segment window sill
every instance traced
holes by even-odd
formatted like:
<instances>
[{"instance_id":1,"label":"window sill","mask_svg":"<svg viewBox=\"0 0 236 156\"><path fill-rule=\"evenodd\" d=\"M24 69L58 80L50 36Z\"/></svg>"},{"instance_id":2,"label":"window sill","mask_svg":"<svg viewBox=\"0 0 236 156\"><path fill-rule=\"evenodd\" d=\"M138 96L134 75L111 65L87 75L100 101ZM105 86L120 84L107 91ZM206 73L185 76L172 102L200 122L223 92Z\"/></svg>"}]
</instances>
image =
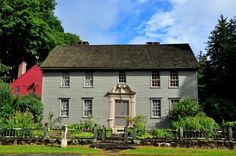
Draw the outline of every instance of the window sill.
<instances>
[{"instance_id":1,"label":"window sill","mask_svg":"<svg viewBox=\"0 0 236 156\"><path fill-rule=\"evenodd\" d=\"M59 118L69 118L69 116L59 116Z\"/></svg>"},{"instance_id":2,"label":"window sill","mask_svg":"<svg viewBox=\"0 0 236 156\"><path fill-rule=\"evenodd\" d=\"M60 86L60 88L70 88L70 86Z\"/></svg>"},{"instance_id":3,"label":"window sill","mask_svg":"<svg viewBox=\"0 0 236 156\"><path fill-rule=\"evenodd\" d=\"M95 88L92 86L85 86L82 88Z\"/></svg>"},{"instance_id":4,"label":"window sill","mask_svg":"<svg viewBox=\"0 0 236 156\"><path fill-rule=\"evenodd\" d=\"M161 119L161 117L157 116L159 117L150 117L150 119Z\"/></svg>"},{"instance_id":5,"label":"window sill","mask_svg":"<svg viewBox=\"0 0 236 156\"><path fill-rule=\"evenodd\" d=\"M161 89L161 87L155 87L151 86L150 89Z\"/></svg>"},{"instance_id":6,"label":"window sill","mask_svg":"<svg viewBox=\"0 0 236 156\"><path fill-rule=\"evenodd\" d=\"M169 86L168 89L179 89L178 85L177 87L175 87Z\"/></svg>"}]
</instances>

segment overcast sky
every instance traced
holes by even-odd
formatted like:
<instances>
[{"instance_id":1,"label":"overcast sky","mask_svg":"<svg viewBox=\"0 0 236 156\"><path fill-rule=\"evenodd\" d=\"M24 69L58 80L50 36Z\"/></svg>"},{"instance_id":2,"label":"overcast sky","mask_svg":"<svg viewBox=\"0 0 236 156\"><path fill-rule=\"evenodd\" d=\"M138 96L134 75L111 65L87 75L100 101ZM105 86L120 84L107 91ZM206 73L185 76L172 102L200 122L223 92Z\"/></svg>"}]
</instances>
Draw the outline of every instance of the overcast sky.
<instances>
[{"instance_id":1,"label":"overcast sky","mask_svg":"<svg viewBox=\"0 0 236 156\"><path fill-rule=\"evenodd\" d=\"M214 28L220 15L222 14L230 19L236 16L236 0L57 0L57 4L55 14L61 21L65 31L77 34L80 36L81 40L87 41L91 44L143 44L148 41L157 41L162 43L160 44L173 43L189 43L196 56L201 51L205 51L206 43L211 32Z\"/></svg>"}]
</instances>

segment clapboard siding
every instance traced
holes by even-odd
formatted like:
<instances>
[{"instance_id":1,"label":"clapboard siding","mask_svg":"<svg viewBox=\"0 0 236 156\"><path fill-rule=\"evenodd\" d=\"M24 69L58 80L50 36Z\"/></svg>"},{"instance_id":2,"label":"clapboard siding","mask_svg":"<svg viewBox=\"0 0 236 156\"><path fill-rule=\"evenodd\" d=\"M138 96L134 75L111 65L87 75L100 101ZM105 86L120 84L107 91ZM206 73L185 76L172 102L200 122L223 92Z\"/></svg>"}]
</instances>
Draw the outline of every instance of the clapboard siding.
<instances>
[{"instance_id":1,"label":"clapboard siding","mask_svg":"<svg viewBox=\"0 0 236 156\"><path fill-rule=\"evenodd\" d=\"M110 111L109 100L105 95L117 84L118 78L118 71L97 71L93 72L94 85L93 88L85 88L83 82L84 84L84 72L80 71L76 72L70 72L70 88L60 88L61 78L61 72L46 72L46 70L43 74L43 84L42 101L44 105L44 122L47 122L48 114L50 111L54 113L54 117L58 117L59 113L59 98L70 98L70 113L69 118L63 118L63 123L77 123L81 120L85 120L87 118L82 118L82 98L91 97L93 98L93 115L96 122L101 125L108 125L109 111ZM127 85L136 93L136 115L146 115L148 122L148 126L152 127L161 126L166 126L168 119L167 117L169 113L169 98L179 98L184 96L188 96L196 99L198 98L197 83L197 78L196 71L179 71L179 88L175 89L169 88L169 71L160 71L160 75L161 87L155 89L150 87L151 71L127 71L126 74L127 81ZM162 118L158 119L151 119L151 107L150 98L156 98L154 97L161 98L161 112Z\"/></svg>"}]
</instances>

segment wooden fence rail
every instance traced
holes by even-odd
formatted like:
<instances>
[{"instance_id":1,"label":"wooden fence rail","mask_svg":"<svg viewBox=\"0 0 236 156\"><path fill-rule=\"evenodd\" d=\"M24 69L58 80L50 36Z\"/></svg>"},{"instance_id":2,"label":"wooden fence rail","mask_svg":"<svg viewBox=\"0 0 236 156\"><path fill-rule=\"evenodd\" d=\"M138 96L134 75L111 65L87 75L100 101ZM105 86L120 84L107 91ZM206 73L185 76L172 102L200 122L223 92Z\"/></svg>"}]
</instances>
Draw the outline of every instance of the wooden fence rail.
<instances>
[{"instance_id":1,"label":"wooden fence rail","mask_svg":"<svg viewBox=\"0 0 236 156\"><path fill-rule=\"evenodd\" d=\"M227 128L220 129L215 132L216 133L210 134L206 132L195 130L183 130L185 129L181 128L178 130L173 130L175 129L170 130L172 134L172 135L171 139L180 140L197 140L202 139L221 140L236 141L236 127L233 128L229 127ZM56 129L49 129L46 125L44 128L36 129L26 129L18 128L4 129L0 129L0 138L46 138L62 138L63 134L63 130L62 128ZM112 136L112 130L108 129L104 126L103 125L100 129L96 126L92 129L86 129L82 130L76 129L68 129L67 137L68 139L79 138L87 138L94 139L94 141L100 140L104 142L107 139ZM139 135L139 132L135 125L134 127L131 128L125 127L123 131L123 135L124 142L127 142L129 138L130 139L134 140L139 139L138 133ZM82 136L78 135L82 132L84 132ZM154 138L157 139L159 138Z\"/></svg>"}]
</instances>

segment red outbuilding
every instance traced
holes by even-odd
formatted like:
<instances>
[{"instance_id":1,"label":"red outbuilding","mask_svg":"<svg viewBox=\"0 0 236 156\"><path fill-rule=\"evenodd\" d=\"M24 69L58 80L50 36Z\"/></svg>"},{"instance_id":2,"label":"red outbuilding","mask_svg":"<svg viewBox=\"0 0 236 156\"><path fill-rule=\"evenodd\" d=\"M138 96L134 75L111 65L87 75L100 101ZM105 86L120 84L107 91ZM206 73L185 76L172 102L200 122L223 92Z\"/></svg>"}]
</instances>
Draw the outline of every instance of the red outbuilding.
<instances>
[{"instance_id":1,"label":"red outbuilding","mask_svg":"<svg viewBox=\"0 0 236 156\"><path fill-rule=\"evenodd\" d=\"M11 84L12 90L14 94L22 96L28 93L34 93L40 97L41 97L42 89L42 71L38 65L36 64L27 71L26 70L27 63L23 61L20 65L18 71L18 78L14 81Z\"/></svg>"}]
</instances>

